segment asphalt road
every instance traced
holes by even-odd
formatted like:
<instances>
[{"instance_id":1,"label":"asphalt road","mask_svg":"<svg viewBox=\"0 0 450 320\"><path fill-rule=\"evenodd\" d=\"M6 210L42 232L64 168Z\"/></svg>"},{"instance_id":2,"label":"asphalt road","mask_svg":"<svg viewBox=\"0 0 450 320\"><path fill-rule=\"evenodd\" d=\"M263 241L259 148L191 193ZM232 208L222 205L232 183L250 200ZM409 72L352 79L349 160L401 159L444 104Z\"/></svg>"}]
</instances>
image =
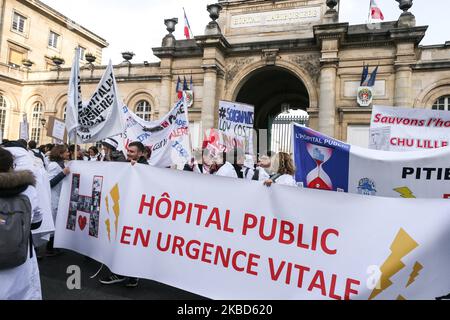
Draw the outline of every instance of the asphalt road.
<instances>
[{"instance_id":1,"label":"asphalt road","mask_svg":"<svg viewBox=\"0 0 450 320\"><path fill-rule=\"evenodd\" d=\"M104 285L99 282L100 278L108 273L104 268L94 280L89 278L99 270L101 264L71 251L63 250L63 254L53 257L46 257L39 261L39 265L43 299L46 300L146 300L197 300L205 298L185 291L150 280L140 279L138 287L132 288L128 288L122 283L111 285ZM76 265L80 267L81 273L81 288L77 289L69 290L67 286L67 280L70 275L66 273L67 267L72 265Z\"/></svg>"}]
</instances>

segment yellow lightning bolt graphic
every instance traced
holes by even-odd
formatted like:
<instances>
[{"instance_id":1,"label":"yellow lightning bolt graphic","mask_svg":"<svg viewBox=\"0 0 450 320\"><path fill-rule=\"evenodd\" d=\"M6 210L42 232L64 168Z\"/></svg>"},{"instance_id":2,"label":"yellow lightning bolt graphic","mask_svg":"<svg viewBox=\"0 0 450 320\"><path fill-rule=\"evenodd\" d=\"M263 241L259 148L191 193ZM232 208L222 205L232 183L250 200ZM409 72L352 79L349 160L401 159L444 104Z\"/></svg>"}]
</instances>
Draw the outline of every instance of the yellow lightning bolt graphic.
<instances>
[{"instance_id":1,"label":"yellow lightning bolt graphic","mask_svg":"<svg viewBox=\"0 0 450 320\"><path fill-rule=\"evenodd\" d=\"M119 204L120 196L118 184L116 184L112 189L110 193L112 200L114 204L113 206L113 210L115 217L116 218L114 223L115 229L116 238L117 238L118 226L118 221L120 214L120 208Z\"/></svg>"},{"instance_id":2,"label":"yellow lightning bolt graphic","mask_svg":"<svg viewBox=\"0 0 450 320\"><path fill-rule=\"evenodd\" d=\"M376 288L372 292L369 298L369 300L373 299L379 294L393 284L389 279L396 274L406 266L401 262L401 259L415 249L418 245L416 241L412 238L409 235L404 229L400 229L393 242L390 247L392 253L386 260L381 267L380 270L382 274L378 284Z\"/></svg>"},{"instance_id":3,"label":"yellow lightning bolt graphic","mask_svg":"<svg viewBox=\"0 0 450 320\"><path fill-rule=\"evenodd\" d=\"M423 268L423 266L418 262L417 261L414 265L413 270L411 274L408 282L406 286L407 287L413 283L416 279L419 274L419 273Z\"/></svg>"},{"instance_id":4,"label":"yellow lightning bolt graphic","mask_svg":"<svg viewBox=\"0 0 450 320\"><path fill-rule=\"evenodd\" d=\"M111 232L110 227L110 221L108 218L105 222L107 230L109 242L111 241L110 234L110 230Z\"/></svg>"},{"instance_id":5,"label":"yellow lightning bolt graphic","mask_svg":"<svg viewBox=\"0 0 450 320\"><path fill-rule=\"evenodd\" d=\"M411 190L407 187L402 187L394 189L394 191L398 192L401 196L403 198L416 198L416 197Z\"/></svg>"},{"instance_id":6,"label":"yellow lightning bolt graphic","mask_svg":"<svg viewBox=\"0 0 450 320\"><path fill-rule=\"evenodd\" d=\"M401 295L399 295L396 300L408 300L405 298Z\"/></svg>"},{"instance_id":7,"label":"yellow lightning bolt graphic","mask_svg":"<svg viewBox=\"0 0 450 320\"><path fill-rule=\"evenodd\" d=\"M105 199L106 205L106 207L108 215L110 214L109 209L109 199L107 195Z\"/></svg>"}]
</instances>

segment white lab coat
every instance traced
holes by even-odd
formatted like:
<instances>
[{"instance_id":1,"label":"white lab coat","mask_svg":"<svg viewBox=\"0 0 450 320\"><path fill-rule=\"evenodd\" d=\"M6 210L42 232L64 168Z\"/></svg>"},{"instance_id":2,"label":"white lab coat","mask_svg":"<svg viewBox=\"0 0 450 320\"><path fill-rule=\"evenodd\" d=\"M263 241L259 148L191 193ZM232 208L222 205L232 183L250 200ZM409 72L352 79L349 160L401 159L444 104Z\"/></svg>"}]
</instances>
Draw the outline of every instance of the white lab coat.
<instances>
[{"instance_id":1,"label":"white lab coat","mask_svg":"<svg viewBox=\"0 0 450 320\"><path fill-rule=\"evenodd\" d=\"M228 162L225 162L225 164L221 166L219 170L218 171L214 173L214 175L219 176L225 177L238 178L236 171L232 164Z\"/></svg>"},{"instance_id":2,"label":"white lab coat","mask_svg":"<svg viewBox=\"0 0 450 320\"><path fill-rule=\"evenodd\" d=\"M53 222L56 223L56 218L57 214L60 195L62 187L62 181L52 188L51 189L51 207L53 219ZM49 163L48 169L48 173L49 181L63 171L63 170L60 165L56 162L53 161Z\"/></svg>"},{"instance_id":3,"label":"white lab coat","mask_svg":"<svg viewBox=\"0 0 450 320\"><path fill-rule=\"evenodd\" d=\"M33 172L36 180L36 191L39 196L35 202L35 211L40 211L40 215L43 217L41 226L38 230L33 230L33 240L36 247L38 247L47 242L50 234L54 232L55 226L52 216L51 201L51 192L48 174L44 167L41 160L28 151L23 148L17 147L10 147L5 149L13 154L14 158L15 170L19 171L22 170L29 170Z\"/></svg>"},{"instance_id":4,"label":"white lab coat","mask_svg":"<svg viewBox=\"0 0 450 320\"><path fill-rule=\"evenodd\" d=\"M39 270L35 252L33 252L33 256L31 259L28 251L28 258L26 262L19 266L11 269L4 270L0 270L0 300L42 300L41 288ZM36 210L36 205L38 198L35 187L29 186L22 194L27 196L30 200L32 211L32 222L39 222L42 218L40 211Z\"/></svg>"},{"instance_id":5,"label":"white lab coat","mask_svg":"<svg viewBox=\"0 0 450 320\"><path fill-rule=\"evenodd\" d=\"M279 185L294 186L294 187L297 186L296 182L293 175L284 174L275 180L275 183Z\"/></svg>"},{"instance_id":6,"label":"white lab coat","mask_svg":"<svg viewBox=\"0 0 450 320\"><path fill-rule=\"evenodd\" d=\"M270 175L268 174L264 168L257 166L256 169L243 167L242 171L244 176L244 179L251 180L252 180L256 170L260 171L259 172L258 181L265 181L269 179L270 179Z\"/></svg>"}]
</instances>

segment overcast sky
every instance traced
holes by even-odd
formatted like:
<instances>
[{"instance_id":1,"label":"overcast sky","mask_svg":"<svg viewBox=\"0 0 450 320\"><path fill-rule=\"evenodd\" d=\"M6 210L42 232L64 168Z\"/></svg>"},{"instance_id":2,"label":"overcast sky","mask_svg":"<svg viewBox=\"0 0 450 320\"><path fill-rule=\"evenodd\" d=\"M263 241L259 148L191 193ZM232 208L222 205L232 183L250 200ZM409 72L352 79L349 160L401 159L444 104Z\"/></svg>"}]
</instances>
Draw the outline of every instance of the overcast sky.
<instances>
[{"instance_id":1,"label":"overcast sky","mask_svg":"<svg viewBox=\"0 0 450 320\"><path fill-rule=\"evenodd\" d=\"M158 60L152 53L151 48L160 46L162 39L167 32L163 21L165 18L178 17L179 21L175 33L176 39L184 39L183 30L184 24L182 7L186 10L191 27L195 35L203 35L205 26L209 21L206 5L217 1L205 0L80 0L75 1L59 0L42 0L42 1L108 41L110 45L103 53L103 61L104 65L111 58L114 64L122 62L121 51L132 51L137 54L132 61L136 63L146 61L153 62ZM417 25L429 25L426 37L421 44L441 44L450 39L450 0L415 0L411 12L416 15ZM340 21L352 24L361 24L367 21L370 0L341 0ZM385 21L397 20L401 12L396 1L392 0L376 0L385 17Z\"/></svg>"}]
</instances>

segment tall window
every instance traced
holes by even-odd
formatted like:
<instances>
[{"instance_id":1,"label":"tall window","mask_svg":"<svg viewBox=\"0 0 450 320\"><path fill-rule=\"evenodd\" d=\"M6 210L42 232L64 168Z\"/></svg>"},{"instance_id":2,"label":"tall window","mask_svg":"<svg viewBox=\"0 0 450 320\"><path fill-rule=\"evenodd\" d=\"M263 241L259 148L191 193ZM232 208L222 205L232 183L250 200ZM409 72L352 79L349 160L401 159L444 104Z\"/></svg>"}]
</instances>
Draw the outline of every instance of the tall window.
<instances>
[{"instance_id":1,"label":"tall window","mask_svg":"<svg viewBox=\"0 0 450 320\"><path fill-rule=\"evenodd\" d=\"M144 100L142 100L137 103L135 110L136 115L140 117L142 119L146 121L151 121L151 107L148 101Z\"/></svg>"},{"instance_id":2,"label":"tall window","mask_svg":"<svg viewBox=\"0 0 450 320\"><path fill-rule=\"evenodd\" d=\"M0 132L2 133L2 137L4 137L4 134L6 122L6 113L7 109L6 102L2 95L0 95Z\"/></svg>"},{"instance_id":3,"label":"tall window","mask_svg":"<svg viewBox=\"0 0 450 320\"><path fill-rule=\"evenodd\" d=\"M80 52L80 60L84 60L85 59L85 55L86 49L83 47L79 46Z\"/></svg>"},{"instance_id":4,"label":"tall window","mask_svg":"<svg viewBox=\"0 0 450 320\"><path fill-rule=\"evenodd\" d=\"M56 33L52 31L50 31L49 39L48 43L49 47L56 48L58 48L58 41L60 36Z\"/></svg>"},{"instance_id":5,"label":"tall window","mask_svg":"<svg viewBox=\"0 0 450 320\"><path fill-rule=\"evenodd\" d=\"M64 123L66 120L66 116L67 108L67 104L65 104L63 108L63 117Z\"/></svg>"},{"instance_id":6,"label":"tall window","mask_svg":"<svg viewBox=\"0 0 450 320\"><path fill-rule=\"evenodd\" d=\"M9 52L9 62L8 60L9 65L15 67L19 67L22 65L22 61L25 57L24 53L13 49L10 49Z\"/></svg>"},{"instance_id":7,"label":"tall window","mask_svg":"<svg viewBox=\"0 0 450 320\"><path fill-rule=\"evenodd\" d=\"M435 103L432 108L434 110L443 110L450 111L450 96L442 96L444 97L440 97Z\"/></svg>"},{"instance_id":8,"label":"tall window","mask_svg":"<svg viewBox=\"0 0 450 320\"><path fill-rule=\"evenodd\" d=\"M41 120L43 109L42 103L38 102L36 102L33 107L32 113L31 130L31 140L33 140L39 143L41 135Z\"/></svg>"},{"instance_id":9,"label":"tall window","mask_svg":"<svg viewBox=\"0 0 450 320\"><path fill-rule=\"evenodd\" d=\"M18 32L23 33L24 33L26 20L27 18L15 12L14 13L12 24L12 29Z\"/></svg>"}]
</instances>

